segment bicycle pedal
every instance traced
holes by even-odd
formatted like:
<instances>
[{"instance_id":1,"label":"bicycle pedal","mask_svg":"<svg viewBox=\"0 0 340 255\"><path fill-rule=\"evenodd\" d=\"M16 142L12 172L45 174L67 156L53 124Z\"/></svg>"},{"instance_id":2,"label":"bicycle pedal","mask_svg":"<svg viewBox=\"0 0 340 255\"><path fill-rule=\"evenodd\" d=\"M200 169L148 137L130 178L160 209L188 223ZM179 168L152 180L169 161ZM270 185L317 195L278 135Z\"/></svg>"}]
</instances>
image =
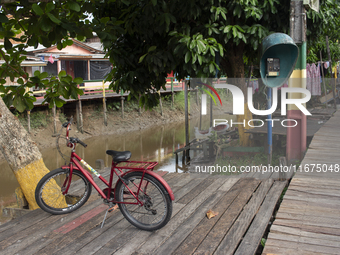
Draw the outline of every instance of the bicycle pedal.
<instances>
[{"instance_id":1,"label":"bicycle pedal","mask_svg":"<svg viewBox=\"0 0 340 255\"><path fill-rule=\"evenodd\" d=\"M118 209L118 205L116 203L116 205L109 209L108 212L111 212L117 209Z\"/></svg>"}]
</instances>

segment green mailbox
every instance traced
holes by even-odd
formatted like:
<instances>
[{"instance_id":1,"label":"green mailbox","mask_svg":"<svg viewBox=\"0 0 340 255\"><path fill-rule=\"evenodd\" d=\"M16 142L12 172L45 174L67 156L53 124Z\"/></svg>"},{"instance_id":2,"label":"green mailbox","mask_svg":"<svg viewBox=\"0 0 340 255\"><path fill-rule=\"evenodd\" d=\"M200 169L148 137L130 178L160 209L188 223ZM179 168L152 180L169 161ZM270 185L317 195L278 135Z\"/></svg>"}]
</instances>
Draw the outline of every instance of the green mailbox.
<instances>
[{"instance_id":1,"label":"green mailbox","mask_svg":"<svg viewBox=\"0 0 340 255\"><path fill-rule=\"evenodd\" d=\"M263 39L262 44L262 56L260 62L260 74L264 84L268 87L272 88L281 86L287 81L294 69L298 56L299 52L298 48L291 37L286 34L282 33L274 33Z\"/></svg>"}]
</instances>

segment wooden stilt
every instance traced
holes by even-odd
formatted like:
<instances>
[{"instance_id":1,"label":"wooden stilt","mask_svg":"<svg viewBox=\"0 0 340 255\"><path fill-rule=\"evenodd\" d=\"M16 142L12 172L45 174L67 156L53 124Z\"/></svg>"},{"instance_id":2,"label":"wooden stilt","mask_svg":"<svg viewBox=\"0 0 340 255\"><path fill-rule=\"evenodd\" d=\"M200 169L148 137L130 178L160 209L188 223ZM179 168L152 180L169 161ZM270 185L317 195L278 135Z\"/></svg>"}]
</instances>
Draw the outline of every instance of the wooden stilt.
<instances>
[{"instance_id":1,"label":"wooden stilt","mask_svg":"<svg viewBox=\"0 0 340 255\"><path fill-rule=\"evenodd\" d=\"M103 92L103 105L104 121L104 125L107 126L107 112L106 101L105 92L105 88L104 81L102 82Z\"/></svg>"},{"instance_id":2,"label":"wooden stilt","mask_svg":"<svg viewBox=\"0 0 340 255\"><path fill-rule=\"evenodd\" d=\"M82 106L80 98L78 101L78 106L79 110L78 108L79 116L79 132L83 133L83 121L82 110Z\"/></svg>"},{"instance_id":3,"label":"wooden stilt","mask_svg":"<svg viewBox=\"0 0 340 255\"><path fill-rule=\"evenodd\" d=\"M31 133L30 119L30 115L31 111L27 111L27 127L28 133Z\"/></svg>"},{"instance_id":4,"label":"wooden stilt","mask_svg":"<svg viewBox=\"0 0 340 255\"><path fill-rule=\"evenodd\" d=\"M186 146L190 145L189 144L189 127L188 110L188 85L186 80L184 87L185 97L185 130L186 142ZM185 157L189 155L185 152L183 152L183 162L185 162Z\"/></svg>"},{"instance_id":5,"label":"wooden stilt","mask_svg":"<svg viewBox=\"0 0 340 255\"><path fill-rule=\"evenodd\" d=\"M161 96L160 91L158 91L159 97L159 102L160 108L161 116L163 116L162 104L162 100Z\"/></svg>"},{"instance_id":6,"label":"wooden stilt","mask_svg":"<svg viewBox=\"0 0 340 255\"><path fill-rule=\"evenodd\" d=\"M124 101L125 99L122 95L121 97L121 116L124 120Z\"/></svg>"},{"instance_id":7,"label":"wooden stilt","mask_svg":"<svg viewBox=\"0 0 340 255\"><path fill-rule=\"evenodd\" d=\"M56 117L56 106L55 103L52 109L53 119L54 134L58 133L57 132Z\"/></svg>"},{"instance_id":8,"label":"wooden stilt","mask_svg":"<svg viewBox=\"0 0 340 255\"><path fill-rule=\"evenodd\" d=\"M172 96L171 94L172 98L172 102L171 106L174 107L174 93L173 84L173 80L171 77L171 92Z\"/></svg>"}]
</instances>

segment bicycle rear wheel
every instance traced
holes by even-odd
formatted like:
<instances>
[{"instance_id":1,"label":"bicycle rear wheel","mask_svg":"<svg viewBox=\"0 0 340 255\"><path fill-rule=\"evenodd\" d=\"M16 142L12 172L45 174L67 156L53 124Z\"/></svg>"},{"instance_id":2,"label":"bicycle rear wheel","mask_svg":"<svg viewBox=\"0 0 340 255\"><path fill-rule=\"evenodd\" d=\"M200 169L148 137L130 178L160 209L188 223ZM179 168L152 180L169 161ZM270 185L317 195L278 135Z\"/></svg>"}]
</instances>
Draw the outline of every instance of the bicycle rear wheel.
<instances>
[{"instance_id":1,"label":"bicycle rear wheel","mask_svg":"<svg viewBox=\"0 0 340 255\"><path fill-rule=\"evenodd\" d=\"M149 174L145 173L143 180L141 180L143 172L131 172L123 177L126 184L135 195L137 195L137 191L140 184L141 184L141 188L139 192L139 199L143 202L143 206L132 204L118 204L123 215L131 224L143 230L151 231L159 229L166 225L171 218L172 210L172 202L169 195L163 185L155 178ZM137 201L124 184L120 181L117 185L116 190L116 199L121 202L132 203Z\"/></svg>"},{"instance_id":2,"label":"bicycle rear wheel","mask_svg":"<svg viewBox=\"0 0 340 255\"><path fill-rule=\"evenodd\" d=\"M38 184L35 191L35 195L36 201L40 208L49 213L54 214L64 214L69 213L77 209L83 205L88 199L91 195L92 187L90 183L85 177L81 171L77 170L73 170L71 181L67 194L63 194L69 182L70 175L69 174L69 169L63 169L59 168L52 171L43 177Z\"/></svg>"}]
</instances>

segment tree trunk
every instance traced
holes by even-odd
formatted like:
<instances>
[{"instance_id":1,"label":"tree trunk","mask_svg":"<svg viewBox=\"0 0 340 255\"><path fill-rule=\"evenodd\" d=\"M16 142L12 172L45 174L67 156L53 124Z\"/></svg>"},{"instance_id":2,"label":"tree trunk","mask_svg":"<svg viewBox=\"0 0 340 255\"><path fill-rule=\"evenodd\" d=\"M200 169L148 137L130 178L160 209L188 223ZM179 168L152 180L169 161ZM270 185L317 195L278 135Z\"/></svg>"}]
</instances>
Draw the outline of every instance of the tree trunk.
<instances>
[{"instance_id":1,"label":"tree trunk","mask_svg":"<svg viewBox=\"0 0 340 255\"><path fill-rule=\"evenodd\" d=\"M17 118L12 114L4 103L1 97L0 98L0 149L14 173L29 204L29 208L32 210L39 208L35 200L35 188L42 177L49 172L44 163L40 152L36 144L31 139L29 135Z\"/></svg>"},{"instance_id":2,"label":"tree trunk","mask_svg":"<svg viewBox=\"0 0 340 255\"><path fill-rule=\"evenodd\" d=\"M233 44L229 45L228 49L228 53L225 57L221 63L223 68L227 74L228 78L228 82L239 87L242 91L244 96L244 115L237 115L237 122L244 123L246 124L238 124L238 128L240 139L240 146L252 146L252 141L250 138L250 134L244 132L252 127L248 126L248 121L252 119L252 113L249 111L247 103L247 86L244 74L244 63L243 59L244 45L245 44L241 43L237 46Z\"/></svg>"}]
</instances>

